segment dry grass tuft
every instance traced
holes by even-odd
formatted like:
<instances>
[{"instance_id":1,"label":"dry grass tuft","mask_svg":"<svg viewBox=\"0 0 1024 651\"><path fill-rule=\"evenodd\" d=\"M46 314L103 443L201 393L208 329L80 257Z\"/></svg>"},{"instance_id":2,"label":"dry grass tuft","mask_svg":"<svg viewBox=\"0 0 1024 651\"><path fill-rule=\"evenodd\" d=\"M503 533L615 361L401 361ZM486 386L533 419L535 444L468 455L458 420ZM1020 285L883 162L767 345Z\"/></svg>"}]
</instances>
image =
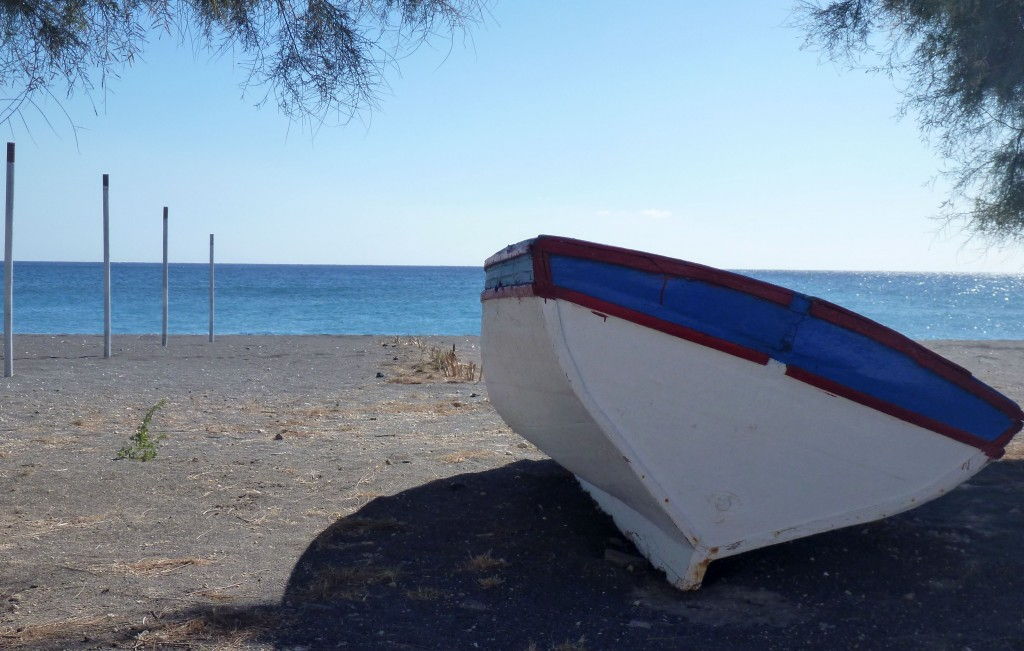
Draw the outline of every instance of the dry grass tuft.
<instances>
[{"instance_id":1,"label":"dry grass tuft","mask_svg":"<svg viewBox=\"0 0 1024 651\"><path fill-rule=\"evenodd\" d=\"M305 516L315 518L320 518L335 521L345 516L345 512L321 509L308 509L302 513Z\"/></svg>"},{"instance_id":2,"label":"dry grass tuft","mask_svg":"<svg viewBox=\"0 0 1024 651\"><path fill-rule=\"evenodd\" d=\"M198 639L208 637L212 634L210 628L205 620L198 618L194 618L183 621L171 623L161 628L143 631L136 636L136 648L163 648L173 646L180 646L191 647Z\"/></svg>"},{"instance_id":3,"label":"dry grass tuft","mask_svg":"<svg viewBox=\"0 0 1024 651\"><path fill-rule=\"evenodd\" d=\"M450 464L458 464L463 463L469 460L482 459L494 456L495 453L485 450L473 449L471 450L465 450L447 454L439 457L439 462Z\"/></svg>"},{"instance_id":4,"label":"dry grass tuft","mask_svg":"<svg viewBox=\"0 0 1024 651\"><path fill-rule=\"evenodd\" d=\"M438 347L430 347L428 366L434 370L438 371L444 378L456 381L475 381L477 374L477 365L472 362L461 362L456 355L455 345L453 344L451 350L443 350Z\"/></svg>"},{"instance_id":5,"label":"dry grass tuft","mask_svg":"<svg viewBox=\"0 0 1024 651\"><path fill-rule=\"evenodd\" d=\"M319 573L305 588L301 597L309 601L326 602L339 599L357 601L365 599L371 586L386 583L394 586L399 573L395 568L367 566L329 566L322 569Z\"/></svg>"},{"instance_id":6,"label":"dry grass tuft","mask_svg":"<svg viewBox=\"0 0 1024 651\"><path fill-rule=\"evenodd\" d=\"M324 541L337 536L348 537L357 537L385 533L395 533L404 529L406 525L394 519L380 519L349 517L337 521L325 530L321 537Z\"/></svg>"},{"instance_id":7,"label":"dry grass tuft","mask_svg":"<svg viewBox=\"0 0 1024 651\"><path fill-rule=\"evenodd\" d=\"M459 359L454 344L450 348L435 346L428 346L421 341L415 340L415 346L418 350L419 358L410 368L390 378L389 382L399 384L421 384L428 381L471 382L479 380L480 376L477 365L473 362L464 362Z\"/></svg>"},{"instance_id":8,"label":"dry grass tuft","mask_svg":"<svg viewBox=\"0 0 1024 651\"><path fill-rule=\"evenodd\" d=\"M379 497L383 496L383 493L372 491L357 491L344 499L347 501L354 501L361 505L363 505Z\"/></svg>"},{"instance_id":9,"label":"dry grass tuft","mask_svg":"<svg viewBox=\"0 0 1024 651\"><path fill-rule=\"evenodd\" d=\"M395 376L388 379L389 382L394 384L413 385L422 384L431 378L418 377L410 375L403 375L399 376Z\"/></svg>"},{"instance_id":10,"label":"dry grass tuft","mask_svg":"<svg viewBox=\"0 0 1024 651\"><path fill-rule=\"evenodd\" d=\"M421 586L415 589L406 591L405 594L407 598L419 601L433 601L444 597L447 593L442 590L430 587Z\"/></svg>"},{"instance_id":11,"label":"dry grass tuft","mask_svg":"<svg viewBox=\"0 0 1024 651\"><path fill-rule=\"evenodd\" d=\"M464 569L470 571L482 572L507 565L507 561L503 559L493 557L490 551L470 557L464 565Z\"/></svg>"},{"instance_id":12,"label":"dry grass tuft","mask_svg":"<svg viewBox=\"0 0 1024 651\"><path fill-rule=\"evenodd\" d=\"M311 438L314 434L314 432L307 430L288 428L282 428L278 431L280 435L290 438Z\"/></svg>"},{"instance_id":13,"label":"dry grass tuft","mask_svg":"<svg viewBox=\"0 0 1024 651\"><path fill-rule=\"evenodd\" d=\"M0 647L4 648L29 647L35 647L61 640L82 639L87 633L91 635L113 628L117 623L111 615L105 616L83 616L31 625L17 628L11 626L0 628Z\"/></svg>"},{"instance_id":14,"label":"dry grass tuft","mask_svg":"<svg viewBox=\"0 0 1024 651\"><path fill-rule=\"evenodd\" d=\"M313 407L308 409L307 409L303 415L304 419L309 420L321 420L334 411L323 407Z\"/></svg>"},{"instance_id":15,"label":"dry grass tuft","mask_svg":"<svg viewBox=\"0 0 1024 651\"><path fill-rule=\"evenodd\" d=\"M58 531L70 528L91 527L105 522L110 518L110 513L101 515L83 516L67 519L55 518L35 520L24 522L17 522L10 520L11 525L17 532L16 537L35 538ZM8 523L8 518L0 517L0 526Z\"/></svg>"},{"instance_id":16,"label":"dry grass tuft","mask_svg":"<svg viewBox=\"0 0 1024 651\"><path fill-rule=\"evenodd\" d=\"M422 339L418 337L396 336L388 340L381 343L382 347L415 347L422 351L427 350L427 343Z\"/></svg>"},{"instance_id":17,"label":"dry grass tuft","mask_svg":"<svg viewBox=\"0 0 1024 651\"><path fill-rule=\"evenodd\" d=\"M108 424L106 415L101 413L89 413L75 416L70 422L72 426L80 428L85 428L96 431L106 428Z\"/></svg>"},{"instance_id":18,"label":"dry grass tuft","mask_svg":"<svg viewBox=\"0 0 1024 651\"><path fill-rule=\"evenodd\" d=\"M498 586L504 583L504 579L496 575L491 576L478 579L477 582L481 588L486 589L490 589Z\"/></svg>"},{"instance_id":19,"label":"dry grass tuft","mask_svg":"<svg viewBox=\"0 0 1024 651\"><path fill-rule=\"evenodd\" d=\"M577 641L573 642L567 639L562 643L552 647L552 651L586 651L585 641L585 637L581 636Z\"/></svg>"},{"instance_id":20,"label":"dry grass tuft","mask_svg":"<svg viewBox=\"0 0 1024 651\"><path fill-rule=\"evenodd\" d=\"M69 447L78 441L77 437L69 436L61 436L51 435L32 438L30 442L46 448L64 448Z\"/></svg>"},{"instance_id":21,"label":"dry grass tuft","mask_svg":"<svg viewBox=\"0 0 1024 651\"><path fill-rule=\"evenodd\" d=\"M159 558L145 559L131 563L117 565L118 568L132 574L148 576L165 575L187 566L200 566L212 564L212 560L196 557L185 557L181 558Z\"/></svg>"},{"instance_id":22,"label":"dry grass tuft","mask_svg":"<svg viewBox=\"0 0 1024 651\"><path fill-rule=\"evenodd\" d=\"M277 624L277 617L272 613L240 613L218 609L200 616L182 620L170 620L165 623L158 622L151 628L138 633L135 637L134 649L199 648L234 649L247 648Z\"/></svg>"},{"instance_id":23,"label":"dry grass tuft","mask_svg":"<svg viewBox=\"0 0 1024 651\"><path fill-rule=\"evenodd\" d=\"M402 414L418 414L444 416L481 408L480 404L472 403L468 404L457 401L425 402L411 401L407 400L403 401L388 400L381 402L366 410L366 413L395 415Z\"/></svg>"}]
</instances>

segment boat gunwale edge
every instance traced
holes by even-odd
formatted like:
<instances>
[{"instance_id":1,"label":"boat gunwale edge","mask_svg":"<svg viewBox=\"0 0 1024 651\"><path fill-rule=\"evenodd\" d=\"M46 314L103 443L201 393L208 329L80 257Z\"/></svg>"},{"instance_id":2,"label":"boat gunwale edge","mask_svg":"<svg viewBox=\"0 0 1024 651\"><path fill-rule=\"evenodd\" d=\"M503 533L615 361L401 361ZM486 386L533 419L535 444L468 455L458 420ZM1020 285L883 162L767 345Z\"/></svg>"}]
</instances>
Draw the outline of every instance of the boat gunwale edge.
<instances>
[{"instance_id":1,"label":"boat gunwale edge","mask_svg":"<svg viewBox=\"0 0 1024 651\"><path fill-rule=\"evenodd\" d=\"M795 297L804 295L792 290L728 271L694 263L612 246L555 236L542 235L509 246L487 259L485 268L527 254L532 256L534 275L532 283L494 288L482 292L481 300L531 296L566 300L597 311L598 316L611 315L765 366L771 357L766 353L579 292L556 286L553 282L549 262L549 255L562 255L606 263L647 272L692 279L717 285L788 307ZM896 331L869 318L820 298L809 296L810 304L808 313L815 318L863 336L906 356L916 364L989 404L1010 419L1010 427L993 440L987 440L923 415L788 364L786 375L797 380L980 449L993 458L1002 457L1006 443L1024 426L1024 413L1016 403L974 376L968 370Z\"/></svg>"}]
</instances>

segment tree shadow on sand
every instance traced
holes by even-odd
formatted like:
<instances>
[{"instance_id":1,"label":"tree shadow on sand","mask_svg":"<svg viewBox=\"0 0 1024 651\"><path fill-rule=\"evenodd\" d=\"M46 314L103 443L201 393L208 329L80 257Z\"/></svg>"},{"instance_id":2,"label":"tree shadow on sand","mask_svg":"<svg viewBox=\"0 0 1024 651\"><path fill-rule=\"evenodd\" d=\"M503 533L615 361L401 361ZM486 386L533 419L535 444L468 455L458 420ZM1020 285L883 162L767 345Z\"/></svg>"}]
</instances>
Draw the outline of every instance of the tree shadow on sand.
<instances>
[{"instance_id":1,"label":"tree shadow on sand","mask_svg":"<svg viewBox=\"0 0 1024 651\"><path fill-rule=\"evenodd\" d=\"M627 555L636 553L567 472L551 461L521 461L501 468L435 481L371 503L321 532L297 561L280 605L234 612L240 617L274 617L275 624L263 639L280 647L454 649L646 648L826 647L905 648L1020 648L1024 637L1024 561L1019 551L1024 535L1024 464L1010 460L994 464L950 495L900 516L757 550L711 563L703 589L687 594L669 588L662 575L643 561L629 563ZM225 609L210 610L223 620Z\"/></svg>"}]
</instances>

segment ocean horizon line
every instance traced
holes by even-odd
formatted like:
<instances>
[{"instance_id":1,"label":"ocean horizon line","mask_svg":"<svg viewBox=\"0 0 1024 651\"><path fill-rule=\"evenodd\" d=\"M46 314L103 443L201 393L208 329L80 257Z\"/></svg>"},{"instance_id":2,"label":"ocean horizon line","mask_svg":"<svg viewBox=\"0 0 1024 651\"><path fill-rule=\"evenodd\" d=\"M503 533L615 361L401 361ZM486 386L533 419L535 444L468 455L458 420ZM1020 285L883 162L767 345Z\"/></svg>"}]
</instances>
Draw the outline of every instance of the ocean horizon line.
<instances>
[{"instance_id":1,"label":"ocean horizon line","mask_svg":"<svg viewBox=\"0 0 1024 651\"><path fill-rule=\"evenodd\" d=\"M216 269L216 331L225 334L478 334L481 316L480 296L484 283L482 267L452 266L315 265L224 263ZM916 339L1024 339L1024 275L965 274L909 272L829 272L768 270L745 272L751 277L836 303ZM14 275L14 328L16 332L86 334L103 330L103 263L82 261L63 263L36 261L17 264ZM161 264L149 262L115 262L111 276L112 329L119 334L159 331L162 319ZM169 275L169 332L196 335L207 331L209 312L209 275L206 263L172 263Z\"/></svg>"},{"instance_id":2,"label":"ocean horizon line","mask_svg":"<svg viewBox=\"0 0 1024 651\"><path fill-rule=\"evenodd\" d=\"M772 273L843 274L888 274L911 275L1002 276L1015 277L1024 276L1024 269L1018 272L998 271L920 270L848 269L750 268L727 267L716 267L733 273L744 274ZM217 260L215 266L288 267L298 267L404 269L483 269L483 265L447 264L317 263L271 262L234 262ZM103 265L102 260L14 260L15 265L30 264ZM149 265L162 266L162 261L112 261L111 265L145 266ZM170 261L169 266L208 266L210 261L188 262Z\"/></svg>"}]
</instances>

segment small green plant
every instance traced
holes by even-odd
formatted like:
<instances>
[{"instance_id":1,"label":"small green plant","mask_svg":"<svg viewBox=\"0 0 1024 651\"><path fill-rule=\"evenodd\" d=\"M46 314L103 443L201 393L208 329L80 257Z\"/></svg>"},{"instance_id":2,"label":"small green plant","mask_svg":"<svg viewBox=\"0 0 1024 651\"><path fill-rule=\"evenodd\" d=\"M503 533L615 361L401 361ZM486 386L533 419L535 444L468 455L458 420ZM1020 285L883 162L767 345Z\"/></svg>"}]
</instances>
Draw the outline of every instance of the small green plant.
<instances>
[{"instance_id":1,"label":"small green plant","mask_svg":"<svg viewBox=\"0 0 1024 651\"><path fill-rule=\"evenodd\" d=\"M157 403L149 408L133 436L129 439L129 443L120 449L117 454L117 459L125 459L136 460L145 462L151 460L157 456L157 443L165 437L165 435L150 435L149 428L153 417L156 412L165 406L167 399L162 399Z\"/></svg>"}]
</instances>

